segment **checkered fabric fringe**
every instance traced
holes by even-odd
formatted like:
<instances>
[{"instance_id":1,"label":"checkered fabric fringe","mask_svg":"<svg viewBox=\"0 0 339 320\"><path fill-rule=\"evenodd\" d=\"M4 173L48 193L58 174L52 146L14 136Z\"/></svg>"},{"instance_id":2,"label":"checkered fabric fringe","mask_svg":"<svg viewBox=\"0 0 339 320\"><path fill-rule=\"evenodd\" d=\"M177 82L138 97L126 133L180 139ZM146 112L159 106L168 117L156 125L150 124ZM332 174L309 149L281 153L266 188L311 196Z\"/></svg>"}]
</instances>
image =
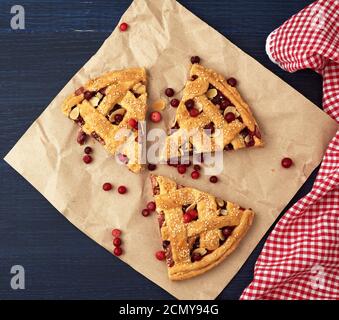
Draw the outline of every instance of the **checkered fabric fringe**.
<instances>
[{"instance_id":1,"label":"checkered fabric fringe","mask_svg":"<svg viewBox=\"0 0 339 320\"><path fill-rule=\"evenodd\" d=\"M339 299L339 129L327 149L312 191L290 208L277 224L267 240L255 266L254 279L244 291L240 299ZM301 69L310 68L323 75L323 109L339 123L339 1L333 0L321 0L313 3L292 17L281 26L270 34L267 40L266 50L271 60L287 71L292 72Z\"/></svg>"}]
</instances>

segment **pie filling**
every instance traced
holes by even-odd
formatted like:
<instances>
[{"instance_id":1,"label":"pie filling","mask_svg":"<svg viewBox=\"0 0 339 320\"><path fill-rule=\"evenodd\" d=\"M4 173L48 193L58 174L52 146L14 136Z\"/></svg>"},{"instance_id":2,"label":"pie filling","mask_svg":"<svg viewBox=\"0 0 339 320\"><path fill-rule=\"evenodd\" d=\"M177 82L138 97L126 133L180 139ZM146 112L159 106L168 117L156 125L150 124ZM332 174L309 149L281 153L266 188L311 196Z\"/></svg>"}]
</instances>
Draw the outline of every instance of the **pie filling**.
<instances>
[{"instance_id":1,"label":"pie filling","mask_svg":"<svg viewBox=\"0 0 339 320\"><path fill-rule=\"evenodd\" d=\"M230 123L236 120L243 123L243 119L237 109L225 95L211 84L209 84L208 91L206 92L206 96L218 109L228 123ZM251 147L255 145L255 141L254 136L261 140L261 134L258 127L259 126L255 126L255 130L251 131L248 127L244 128L239 134L238 136L244 143L246 147ZM190 100L185 101L185 106L191 117L196 117L203 112L202 106L198 106L193 99L188 99ZM215 125L212 121L204 126L205 134L212 136L215 132ZM171 128L170 135L181 128L177 121ZM229 151L234 149L232 142L224 146L224 151ZM194 81L199 77L196 75L191 76L191 81ZM193 151L189 150L189 154L192 155Z\"/></svg>"},{"instance_id":2,"label":"pie filling","mask_svg":"<svg viewBox=\"0 0 339 320\"><path fill-rule=\"evenodd\" d=\"M200 236L194 236L189 238L188 237L188 242L190 253L191 262L196 262L202 260L204 256L206 256L215 250L209 250L200 246ZM219 241L219 247L224 244L229 237L232 233L236 226L226 226L218 229ZM171 244L169 240L163 240L162 245L165 252L166 260L168 267L173 267L175 263L172 256ZM196 204L195 203L191 204L187 204L182 206L182 210L183 216L190 213L194 212L194 216L190 221L198 220L199 217ZM219 211L219 215L227 215L227 202L221 199L217 198L216 200L217 208ZM163 211L159 211L158 214L158 221L160 230L166 226L165 215ZM153 195L160 195L160 188L155 178L152 178ZM184 186L177 186L178 189Z\"/></svg>"}]
</instances>

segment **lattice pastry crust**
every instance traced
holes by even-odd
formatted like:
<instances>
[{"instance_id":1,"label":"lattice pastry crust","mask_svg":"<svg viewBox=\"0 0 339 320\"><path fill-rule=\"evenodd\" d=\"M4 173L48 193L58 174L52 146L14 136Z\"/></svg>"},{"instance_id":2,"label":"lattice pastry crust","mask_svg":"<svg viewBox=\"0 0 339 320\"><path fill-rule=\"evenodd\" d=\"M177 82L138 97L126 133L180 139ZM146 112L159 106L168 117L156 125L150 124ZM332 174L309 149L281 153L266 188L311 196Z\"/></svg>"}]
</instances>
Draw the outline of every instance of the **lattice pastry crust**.
<instances>
[{"instance_id":1,"label":"lattice pastry crust","mask_svg":"<svg viewBox=\"0 0 339 320\"><path fill-rule=\"evenodd\" d=\"M171 280L184 280L202 274L217 265L227 257L230 253L234 251L250 227L255 213L250 209L243 209L238 205L228 201L221 200L209 194L193 188L184 187L176 184L173 180L162 176L151 176L151 179L158 215L159 224L168 267L168 275ZM186 224L183 217L186 213L191 213L194 218Z\"/></svg>"},{"instance_id":2,"label":"lattice pastry crust","mask_svg":"<svg viewBox=\"0 0 339 320\"><path fill-rule=\"evenodd\" d=\"M126 159L127 165L132 172L139 172L142 167L140 164L141 146L138 142L138 130L134 128L129 127L128 120L133 118L137 121L141 121L145 120L146 112L147 108L146 103L147 98L146 87L146 72L144 68L132 68L107 73L97 78L90 81L67 98L62 105L62 110L65 115L76 122L86 134L91 135L103 145L109 153L114 154L119 153ZM123 129L134 130L130 136L116 137L119 130Z\"/></svg>"},{"instance_id":3,"label":"lattice pastry crust","mask_svg":"<svg viewBox=\"0 0 339 320\"><path fill-rule=\"evenodd\" d=\"M249 107L242 98L236 88L230 85L224 77L213 70L204 67L198 64L193 64L190 71L190 79L187 83L183 91L183 97L177 109L174 126L171 128L176 130L170 134L167 138L163 154L163 158L167 159L181 156L189 150L189 152L202 153L211 151L232 150L249 147L263 145L258 125ZM193 130L196 130L194 140L187 133Z\"/></svg>"}]
</instances>

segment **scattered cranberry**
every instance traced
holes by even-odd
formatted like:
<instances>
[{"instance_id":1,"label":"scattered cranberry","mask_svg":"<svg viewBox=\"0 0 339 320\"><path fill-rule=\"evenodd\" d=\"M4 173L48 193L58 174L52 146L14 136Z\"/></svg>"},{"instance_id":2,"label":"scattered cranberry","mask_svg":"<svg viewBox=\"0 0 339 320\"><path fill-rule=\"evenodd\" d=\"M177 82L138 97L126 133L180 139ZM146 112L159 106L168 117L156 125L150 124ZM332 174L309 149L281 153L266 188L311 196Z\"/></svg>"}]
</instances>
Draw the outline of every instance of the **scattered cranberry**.
<instances>
[{"instance_id":1,"label":"scattered cranberry","mask_svg":"<svg viewBox=\"0 0 339 320\"><path fill-rule=\"evenodd\" d=\"M104 191L110 191L112 188L112 184L110 183L104 183L102 188L103 188Z\"/></svg>"},{"instance_id":2,"label":"scattered cranberry","mask_svg":"<svg viewBox=\"0 0 339 320\"><path fill-rule=\"evenodd\" d=\"M191 174L192 179L197 179L201 176L200 175L199 171L193 171Z\"/></svg>"},{"instance_id":3,"label":"scattered cranberry","mask_svg":"<svg viewBox=\"0 0 339 320\"><path fill-rule=\"evenodd\" d=\"M193 64L195 64L198 63L196 64L200 63L200 57L198 56L192 56L191 59L191 63Z\"/></svg>"},{"instance_id":4,"label":"scattered cranberry","mask_svg":"<svg viewBox=\"0 0 339 320\"><path fill-rule=\"evenodd\" d=\"M193 253L191 257L192 262L200 261L202 258L201 254L197 253Z\"/></svg>"},{"instance_id":5,"label":"scattered cranberry","mask_svg":"<svg viewBox=\"0 0 339 320\"><path fill-rule=\"evenodd\" d=\"M122 24L121 22L119 29L120 27L120 31L125 32L128 28L129 27L127 23L123 22Z\"/></svg>"},{"instance_id":6,"label":"scattered cranberry","mask_svg":"<svg viewBox=\"0 0 339 320\"><path fill-rule=\"evenodd\" d=\"M112 231L112 235L115 237L117 237L117 238L121 236L121 230L117 229L113 229Z\"/></svg>"},{"instance_id":7,"label":"scattered cranberry","mask_svg":"<svg viewBox=\"0 0 339 320\"><path fill-rule=\"evenodd\" d=\"M236 79L232 77L233 78L229 78L227 81L227 82L230 86L235 87L237 84L237 80Z\"/></svg>"},{"instance_id":8,"label":"scattered cranberry","mask_svg":"<svg viewBox=\"0 0 339 320\"><path fill-rule=\"evenodd\" d=\"M113 245L116 247L120 247L120 246L122 242L120 238L116 237L113 241Z\"/></svg>"},{"instance_id":9,"label":"scattered cranberry","mask_svg":"<svg viewBox=\"0 0 339 320\"><path fill-rule=\"evenodd\" d=\"M194 108L190 109L189 113L191 117L196 117L200 114L198 110Z\"/></svg>"},{"instance_id":10,"label":"scattered cranberry","mask_svg":"<svg viewBox=\"0 0 339 320\"><path fill-rule=\"evenodd\" d=\"M282 159L281 163L282 167L286 168L290 168L292 166L293 162L291 158L285 158L283 159Z\"/></svg>"},{"instance_id":11,"label":"scattered cranberry","mask_svg":"<svg viewBox=\"0 0 339 320\"><path fill-rule=\"evenodd\" d=\"M215 176L211 176L209 180L210 180L211 183L217 183L218 182L218 178Z\"/></svg>"},{"instance_id":12,"label":"scattered cranberry","mask_svg":"<svg viewBox=\"0 0 339 320\"><path fill-rule=\"evenodd\" d=\"M118 192L121 194L125 194L127 192L127 188L124 186L119 186L118 188Z\"/></svg>"},{"instance_id":13,"label":"scattered cranberry","mask_svg":"<svg viewBox=\"0 0 339 320\"><path fill-rule=\"evenodd\" d=\"M196 75L192 75L191 80L194 81L199 77Z\"/></svg>"},{"instance_id":14,"label":"scattered cranberry","mask_svg":"<svg viewBox=\"0 0 339 320\"><path fill-rule=\"evenodd\" d=\"M234 114L235 113L229 112L227 114L226 112L225 119L225 120L229 123L235 120L236 118Z\"/></svg>"},{"instance_id":15,"label":"scattered cranberry","mask_svg":"<svg viewBox=\"0 0 339 320\"><path fill-rule=\"evenodd\" d=\"M89 100L94 96L95 92L87 91L85 91L84 94L84 98L87 100Z\"/></svg>"},{"instance_id":16,"label":"scattered cranberry","mask_svg":"<svg viewBox=\"0 0 339 320\"><path fill-rule=\"evenodd\" d=\"M160 112L156 111L152 111L154 112L151 112L150 116L150 120L155 123L157 123L161 121L162 120L162 116Z\"/></svg>"},{"instance_id":17,"label":"scattered cranberry","mask_svg":"<svg viewBox=\"0 0 339 320\"><path fill-rule=\"evenodd\" d=\"M92 160L93 160L91 156L86 154L86 155L83 156L83 159L84 163L88 164L92 162Z\"/></svg>"},{"instance_id":18,"label":"scattered cranberry","mask_svg":"<svg viewBox=\"0 0 339 320\"><path fill-rule=\"evenodd\" d=\"M148 164L148 169L149 171L153 171L157 169L155 168L157 168L155 164Z\"/></svg>"},{"instance_id":19,"label":"scattered cranberry","mask_svg":"<svg viewBox=\"0 0 339 320\"><path fill-rule=\"evenodd\" d=\"M200 165L197 165L197 164L193 166L193 169L196 171L200 171L201 169Z\"/></svg>"},{"instance_id":20,"label":"scattered cranberry","mask_svg":"<svg viewBox=\"0 0 339 320\"><path fill-rule=\"evenodd\" d=\"M82 87L78 88L75 92L75 95L78 96L82 94L83 93L85 89Z\"/></svg>"},{"instance_id":21,"label":"scattered cranberry","mask_svg":"<svg viewBox=\"0 0 339 320\"><path fill-rule=\"evenodd\" d=\"M178 174L183 174L185 173L187 169L186 165L181 164L177 166L177 171L180 173Z\"/></svg>"},{"instance_id":22,"label":"scattered cranberry","mask_svg":"<svg viewBox=\"0 0 339 320\"><path fill-rule=\"evenodd\" d=\"M150 215L150 210L146 208L142 210L142 214L145 218L146 217Z\"/></svg>"},{"instance_id":23,"label":"scattered cranberry","mask_svg":"<svg viewBox=\"0 0 339 320\"><path fill-rule=\"evenodd\" d=\"M85 132L81 130L78 133L77 138L77 142L81 145L83 145L85 142L87 138L87 136Z\"/></svg>"},{"instance_id":24,"label":"scattered cranberry","mask_svg":"<svg viewBox=\"0 0 339 320\"><path fill-rule=\"evenodd\" d=\"M173 89L171 88L167 88L165 91L165 95L168 97L172 97L174 94L175 93Z\"/></svg>"},{"instance_id":25,"label":"scattered cranberry","mask_svg":"<svg viewBox=\"0 0 339 320\"><path fill-rule=\"evenodd\" d=\"M189 109L193 108L195 104L194 100L193 99L189 99L185 102L185 106Z\"/></svg>"},{"instance_id":26,"label":"scattered cranberry","mask_svg":"<svg viewBox=\"0 0 339 320\"><path fill-rule=\"evenodd\" d=\"M165 260L166 256L165 252L163 251L157 251L155 254L156 258L160 261L161 261Z\"/></svg>"},{"instance_id":27,"label":"scattered cranberry","mask_svg":"<svg viewBox=\"0 0 339 320\"><path fill-rule=\"evenodd\" d=\"M138 121L132 118L128 120L128 125L133 128L136 129L138 128Z\"/></svg>"},{"instance_id":28,"label":"scattered cranberry","mask_svg":"<svg viewBox=\"0 0 339 320\"><path fill-rule=\"evenodd\" d=\"M91 147L87 146L84 150L84 153L87 154L91 154L93 151Z\"/></svg>"},{"instance_id":29,"label":"scattered cranberry","mask_svg":"<svg viewBox=\"0 0 339 320\"><path fill-rule=\"evenodd\" d=\"M152 201L148 203L146 207L147 207L147 209L153 212L154 210L155 212L156 206L156 205L154 201Z\"/></svg>"},{"instance_id":30,"label":"scattered cranberry","mask_svg":"<svg viewBox=\"0 0 339 320\"><path fill-rule=\"evenodd\" d=\"M222 230L222 232L225 238L228 238L231 234L233 230L233 228L231 227L224 227Z\"/></svg>"},{"instance_id":31,"label":"scattered cranberry","mask_svg":"<svg viewBox=\"0 0 339 320\"><path fill-rule=\"evenodd\" d=\"M198 218L198 214L197 210L190 210L186 213L189 214L191 217L193 221L195 219Z\"/></svg>"},{"instance_id":32,"label":"scattered cranberry","mask_svg":"<svg viewBox=\"0 0 339 320\"><path fill-rule=\"evenodd\" d=\"M170 102L171 106L175 108L177 108L179 106L180 102L178 99L172 99Z\"/></svg>"},{"instance_id":33,"label":"scattered cranberry","mask_svg":"<svg viewBox=\"0 0 339 320\"><path fill-rule=\"evenodd\" d=\"M184 215L183 213L183 219L184 223L188 223L192 221L192 217L189 213L185 213Z\"/></svg>"},{"instance_id":34,"label":"scattered cranberry","mask_svg":"<svg viewBox=\"0 0 339 320\"><path fill-rule=\"evenodd\" d=\"M115 256L120 256L123 252L121 248L120 247L116 247L113 252Z\"/></svg>"}]
</instances>

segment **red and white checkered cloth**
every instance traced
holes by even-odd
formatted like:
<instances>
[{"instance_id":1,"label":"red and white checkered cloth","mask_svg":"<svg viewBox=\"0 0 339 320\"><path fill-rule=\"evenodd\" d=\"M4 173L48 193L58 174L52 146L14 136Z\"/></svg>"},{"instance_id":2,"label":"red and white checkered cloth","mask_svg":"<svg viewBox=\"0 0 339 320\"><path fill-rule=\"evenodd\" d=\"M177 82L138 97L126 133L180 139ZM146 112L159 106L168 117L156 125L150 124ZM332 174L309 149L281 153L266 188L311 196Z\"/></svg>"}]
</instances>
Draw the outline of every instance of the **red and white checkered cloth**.
<instances>
[{"instance_id":1,"label":"red and white checkered cloth","mask_svg":"<svg viewBox=\"0 0 339 320\"><path fill-rule=\"evenodd\" d=\"M240 299L339 299L339 130L327 150L317 177L311 192L290 208L277 224L267 240L255 266L253 281L244 291ZM306 68L310 68L323 75L323 109L339 123L339 23L338 19L339 9L339 0L320 0L313 3L292 17L281 26L270 34L267 40L266 50L271 59L281 67L290 72Z\"/></svg>"}]
</instances>

